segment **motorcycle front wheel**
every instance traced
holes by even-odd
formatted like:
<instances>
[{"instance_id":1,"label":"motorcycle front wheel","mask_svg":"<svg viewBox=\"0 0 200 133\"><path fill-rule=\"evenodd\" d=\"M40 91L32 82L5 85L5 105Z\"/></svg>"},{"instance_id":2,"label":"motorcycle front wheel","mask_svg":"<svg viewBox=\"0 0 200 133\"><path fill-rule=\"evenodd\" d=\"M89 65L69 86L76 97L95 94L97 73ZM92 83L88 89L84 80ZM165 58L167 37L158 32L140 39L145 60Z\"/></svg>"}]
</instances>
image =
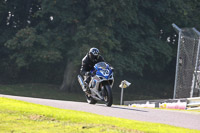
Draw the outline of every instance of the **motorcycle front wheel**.
<instances>
[{"instance_id":1,"label":"motorcycle front wheel","mask_svg":"<svg viewBox=\"0 0 200 133\"><path fill-rule=\"evenodd\" d=\"M106 85L104 86L105 88L104 92L105 90L104 94L105 92L104 99L106 106L110 107L110 105L111 107L113 102L112 91L110 85Z\"/></svg>"}]
</instances>

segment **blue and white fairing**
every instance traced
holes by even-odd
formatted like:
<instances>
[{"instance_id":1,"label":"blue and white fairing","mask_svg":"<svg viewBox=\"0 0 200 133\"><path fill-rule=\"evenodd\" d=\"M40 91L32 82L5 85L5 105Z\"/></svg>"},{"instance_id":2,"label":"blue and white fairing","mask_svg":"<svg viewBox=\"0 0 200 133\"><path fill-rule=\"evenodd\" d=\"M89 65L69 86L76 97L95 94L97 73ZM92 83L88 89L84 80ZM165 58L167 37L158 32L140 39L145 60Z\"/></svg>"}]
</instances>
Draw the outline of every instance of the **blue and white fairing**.
<instances>
[{"instance_id":1,"label":"blue and white fairing","mask_svg":"<svg viewBox=\"0 0 200 133\"><path fill-rule=\"evenodd\" d=\"M95 64L94 69L90 72L93 73L90 81L89 86L91 93L92 96L95 97L97 96L100 100L104 100L103 95L102 97L103 93L104 89L105 89L105 85L109 85L111 89L112 89L114 82L114 78L113 73L110 67L107 63L103 62L98 62L100 63Z\"/></svg>"},{"instance_id":2,"label":"blue and white fairing","mask_svg":"<svg viewBox=\"0 0 200 133\"><path fill-rule=\"evenodd\" d=\"M100 62L96 64L95 63L94 70L92 71L96 71L96 76L100 78L101 80L105 80L103 79L108 80L112 78L113 78L113 73L109 66L109 65L104 62Z\"/></svg>"}]
</instances>

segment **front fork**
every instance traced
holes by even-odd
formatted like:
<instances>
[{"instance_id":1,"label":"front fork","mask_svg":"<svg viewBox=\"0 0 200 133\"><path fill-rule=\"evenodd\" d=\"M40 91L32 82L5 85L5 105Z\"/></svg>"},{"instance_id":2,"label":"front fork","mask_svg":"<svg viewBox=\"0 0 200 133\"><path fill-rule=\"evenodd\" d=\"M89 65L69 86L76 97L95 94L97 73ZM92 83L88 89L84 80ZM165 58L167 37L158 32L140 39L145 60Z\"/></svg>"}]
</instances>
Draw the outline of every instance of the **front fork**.
<instances>
[{"instance_id":1,"label":"front fork","mask_svg":"<svg viewBox=\"0 0 200 133\"><path fill-rule=\"evenodd\" d=\"M104 85L100 84L101 91L102 93L102 97L105 97L105 89Z\"/></svg>"}]
</instances>

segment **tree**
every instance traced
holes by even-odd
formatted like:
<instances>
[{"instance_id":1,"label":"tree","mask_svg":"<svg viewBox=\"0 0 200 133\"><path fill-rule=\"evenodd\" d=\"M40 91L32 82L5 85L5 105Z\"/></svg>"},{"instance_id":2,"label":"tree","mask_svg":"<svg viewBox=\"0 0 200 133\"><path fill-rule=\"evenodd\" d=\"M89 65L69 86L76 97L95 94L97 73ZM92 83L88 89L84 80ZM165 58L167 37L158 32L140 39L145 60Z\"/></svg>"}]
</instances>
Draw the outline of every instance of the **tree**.
<instances>
[{"instance_id":1,"label":"tree","mask_svg":"<svg viewBox=\"0 0 200 133\"><path fill-rule=\"evenodd\" d=\"M192 1L180 0L175 1L171 0L166 1L162 0L158 1L150 0L121 0L117 1L113 0L75 0L71 1L67 0L56 0L52 1L46 0L23 0L19 2L7 0L0 7L0 14L2 15L1 24L3 24L2 33L0 47L7 59L15 63L12 68L17 68L21 70L28 70L33 72L39 70L41 75L54 79L55 75L62 77L61 72L65 73L61 90L65 90L73 88L80 68L81 60L92 46L99 48L105 59L115 67L117 75L122 76L125 74L128 76L132 75L140 77L148 72L146 75L158 74L170 66L173 66L171 62L176 57L176 36L171 24L174 23L182 27L190 25L194 26L198 25L198 11L199 5L197 0ZM50 72L53 76L48 76ZM57 82L61 82L58 77ZM1 61L6 63L5 59ZM55 65L57 69L53 68ZM170 68L174 70L176 68Z\"/></svg>"}]
</instances>

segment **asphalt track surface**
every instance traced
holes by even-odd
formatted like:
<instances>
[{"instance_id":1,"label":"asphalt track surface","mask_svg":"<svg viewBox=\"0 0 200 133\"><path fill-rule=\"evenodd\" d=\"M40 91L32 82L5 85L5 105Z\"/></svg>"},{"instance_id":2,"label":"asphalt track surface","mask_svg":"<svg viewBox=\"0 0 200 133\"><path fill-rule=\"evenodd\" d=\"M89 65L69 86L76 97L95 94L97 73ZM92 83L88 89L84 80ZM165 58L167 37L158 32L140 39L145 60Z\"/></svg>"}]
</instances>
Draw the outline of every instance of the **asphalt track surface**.
<instances>
[{"instance_id":1,"label":"asphalt track surface","mask_svg":"<svg viewBox=\"0 0 200 133\"><path fill-rule=\"evenodd\" d=\"M0 93L0 97L5 97L24 101L32 103L50 106L58 108L65 109L81 111L88 112L101 115L128 119L133 120L144 121L148 122L161 123L170 125L174 126L200 130L200 113L198 112L183 111L165 110L158 109L140 108L135 108L126 106L112 105L112 107L107 107L103 104L99 104L91 105L85 102L80 102L66 101L58 100L44 99L38 98L22 97L18 96L2 95Z\"/></svg>"}]
</instances>

